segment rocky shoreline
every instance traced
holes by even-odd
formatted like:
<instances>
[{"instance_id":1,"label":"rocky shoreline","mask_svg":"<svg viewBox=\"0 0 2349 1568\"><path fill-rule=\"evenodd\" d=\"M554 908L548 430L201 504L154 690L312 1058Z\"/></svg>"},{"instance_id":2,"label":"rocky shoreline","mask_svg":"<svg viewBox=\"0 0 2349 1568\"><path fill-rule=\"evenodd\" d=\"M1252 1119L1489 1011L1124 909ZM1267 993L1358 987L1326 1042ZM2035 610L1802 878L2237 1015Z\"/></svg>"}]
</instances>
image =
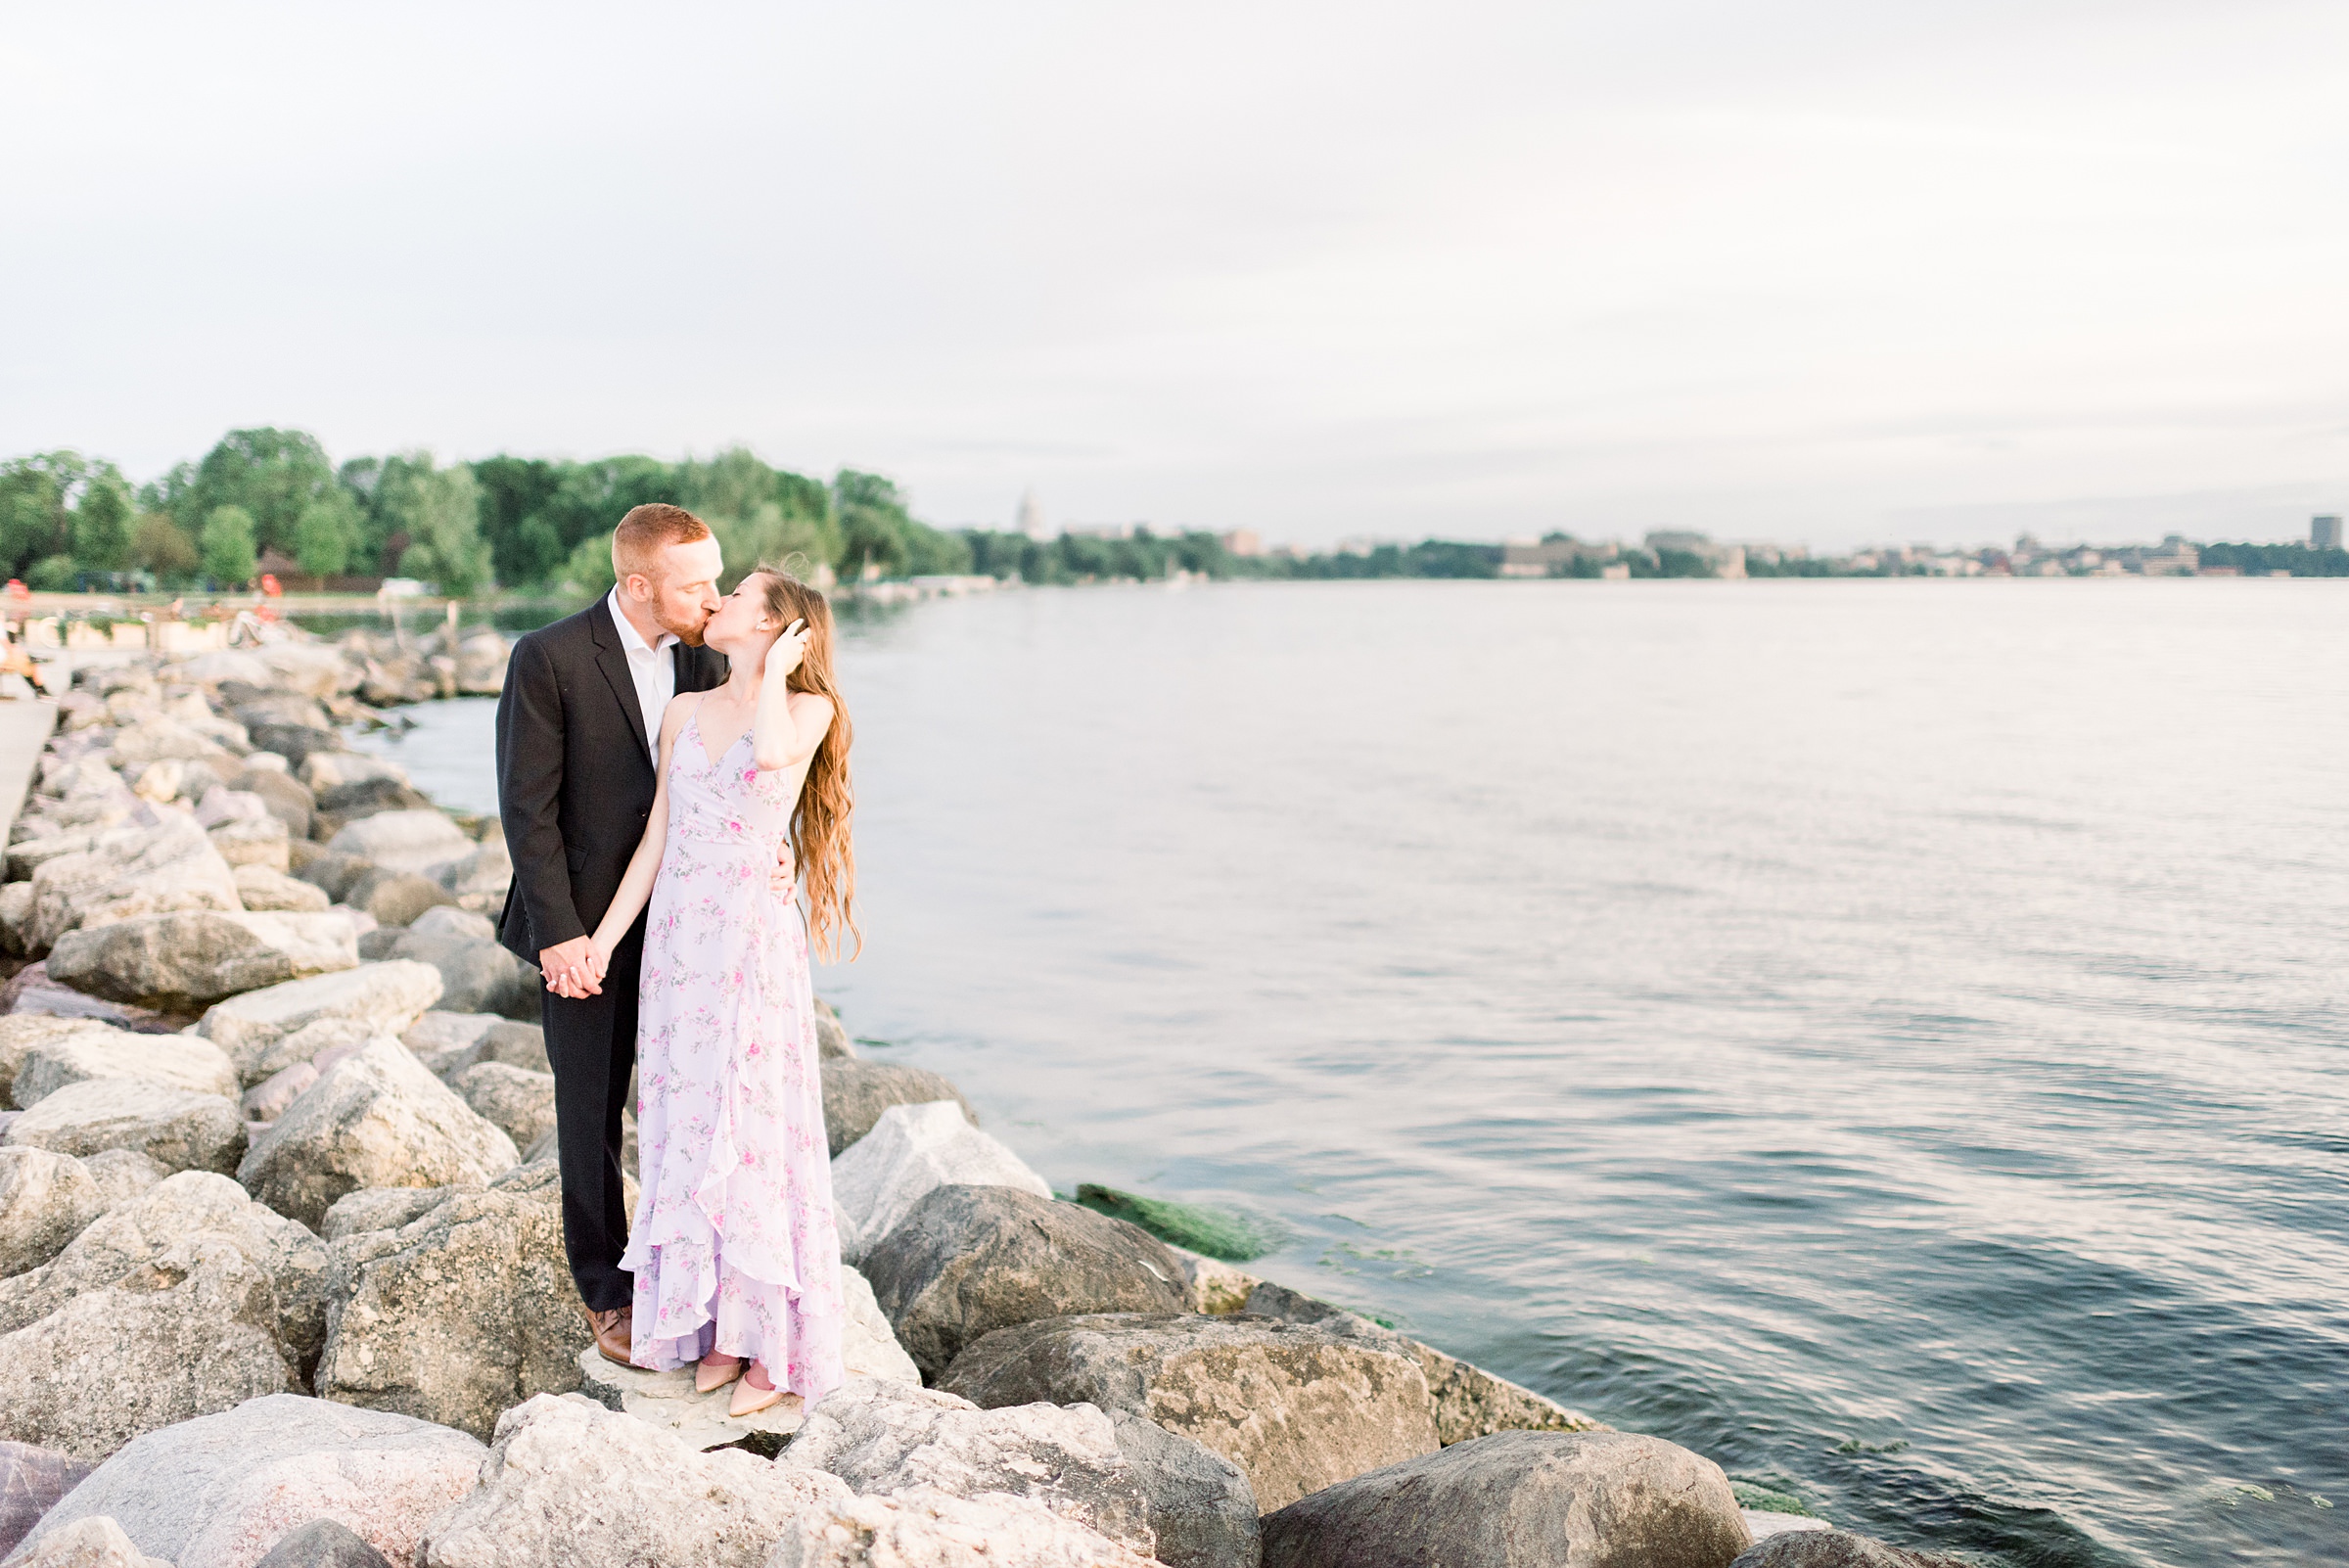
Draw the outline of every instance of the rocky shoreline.
<instances>
[{"instance_id":1,"label":"rocky shoreline","mask_svg":"<svg viewBox=\"0 0 2349 1568\"><path fill-rule=\"evenodd\" d=\"M1781 1513L1750 1511L1717 1464L1659 1439L1617 1432L1436 1349L1054 1194L934 1072L865 1059L825 1009L820 1063L849 1296L848 1385L809 1411L732 1421L687 1375L616 1368L594 1355L564 1262L552 1142L553 1085L535 1019L538 977L490 937L511 870L495 820L441 812L392 765L345 749L343 727L376 705L497 688L506 650L495 632L387 649L363 631L331 645L291 633L255 649L105 659L76 669L8 845L0 932L13 971L0 996L0 1560L15 1565L611 1565L1093 1564L1221 1568L1564 1563L1697 1568L1948 1563Z\"/></svg>"}]
</instances>

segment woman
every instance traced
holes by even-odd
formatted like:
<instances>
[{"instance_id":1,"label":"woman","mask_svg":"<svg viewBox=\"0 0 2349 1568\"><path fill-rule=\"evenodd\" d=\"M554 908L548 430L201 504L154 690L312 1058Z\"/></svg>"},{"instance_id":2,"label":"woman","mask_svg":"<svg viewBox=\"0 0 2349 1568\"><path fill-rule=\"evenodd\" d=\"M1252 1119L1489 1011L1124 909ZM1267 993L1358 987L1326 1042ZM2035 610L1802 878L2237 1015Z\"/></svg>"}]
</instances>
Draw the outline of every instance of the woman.
<instances>
[{"instance_id":1,"label":"woman","mask_svg":"<svg viewBox=\"0 0 2349 1568\"><path fill-rule=\"evenodd\" d=\"M591 943L599 968L650 899L643 951L638 1040L640 1193L622 1267L634 1272L632 1360L661 1371L697 1361L696 1388L708 1393L741 1376L729 1413L747 1415L796 1397L811 1405L843 1382L841 1290L808 963L808 939L829 959L844 928L853 935L849 719L832 680L832 620L820 592L764 566L746 576L706 624L704 638L731 662L724 685L675 697L662 717L657 793L644 836ZM808 928L803 928L793 900L769 891L770 874L785 835L808 890Z\"/></svg>"}]
</instances>

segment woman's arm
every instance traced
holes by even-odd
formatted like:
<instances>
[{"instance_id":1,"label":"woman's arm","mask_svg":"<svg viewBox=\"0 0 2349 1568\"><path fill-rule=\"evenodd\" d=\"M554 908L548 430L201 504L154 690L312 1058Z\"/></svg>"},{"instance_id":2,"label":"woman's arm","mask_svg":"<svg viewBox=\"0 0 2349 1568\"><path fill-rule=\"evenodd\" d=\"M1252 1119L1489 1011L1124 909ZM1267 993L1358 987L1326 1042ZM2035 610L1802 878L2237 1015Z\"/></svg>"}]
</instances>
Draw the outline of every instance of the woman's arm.
<instances>
[{"instance_id":1,"label":"woman's arm","mask_svg":"<svg viewBox=\"0 0 2349 1568\"><path fill-rule=\"evenodd\" d=\"M665 852L668 816L667 788L671 752L684 719L704 694L690 693L673 698L664 713L659 745L657 788L645 830L610 904L591 939L599 981L616 947L645 906Z\"/></svg>"},{"instance_id":2,"label":"woman's arm","mask_svg":"<svg viewBox=\"0 0 2349 1568\"><path fill-rule=\"evenodd\" d=\"M815 693L792 693L788 687L788 677L801 662L808 635L804 623L796 622L771 647L765 660L760 696L754 713L754 764L761 771L797 770L810 758L828 729L834 712L831 700Z\"/></svg>"}]
</instances>

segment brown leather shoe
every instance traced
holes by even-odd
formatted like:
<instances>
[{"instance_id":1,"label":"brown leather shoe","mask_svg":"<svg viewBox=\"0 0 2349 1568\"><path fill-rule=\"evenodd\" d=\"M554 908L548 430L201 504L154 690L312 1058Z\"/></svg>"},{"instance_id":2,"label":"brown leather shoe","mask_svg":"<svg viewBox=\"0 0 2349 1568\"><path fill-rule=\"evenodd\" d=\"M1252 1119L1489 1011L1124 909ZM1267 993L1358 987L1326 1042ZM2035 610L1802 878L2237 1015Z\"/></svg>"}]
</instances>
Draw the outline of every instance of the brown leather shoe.
<instances>
[{"instance_id":1,"label":"brown leather shoe","mask_svg":"<svg viewBox=\"0 0 2349 1568\"><path fill-rule=\"evenodd\" d=\"M583 1308L597 1349L606 1360L622 1365L632 1365L632 1307L606 1312Z\"/></svg>"}]
</instances>

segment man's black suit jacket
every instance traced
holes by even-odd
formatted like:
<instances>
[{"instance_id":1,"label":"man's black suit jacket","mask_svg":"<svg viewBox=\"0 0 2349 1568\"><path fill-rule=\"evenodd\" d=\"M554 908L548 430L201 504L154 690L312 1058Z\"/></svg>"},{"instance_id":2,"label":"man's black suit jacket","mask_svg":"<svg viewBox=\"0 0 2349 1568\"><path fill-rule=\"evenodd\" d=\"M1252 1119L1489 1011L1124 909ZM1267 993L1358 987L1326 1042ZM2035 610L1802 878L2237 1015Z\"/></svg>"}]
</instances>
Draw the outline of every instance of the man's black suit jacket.
<instances>
[{"instance_id":1,"label":"man's black suit jacket","mask_svg":"<svg viewBox=\"0 0 2349 1568\"><path fill-rule=\"evenodd\" d=\"M522 637L512 651L495 719L501 823L515 871L498 933L504 945L534 965L543 949L590 933L611 903L646 824L658 783L640 705L608 596L580 612ZM724 681L728 663L716 650L678 645L672 649L678 693L711 689Z\"/></svg>"}]
</instances>

